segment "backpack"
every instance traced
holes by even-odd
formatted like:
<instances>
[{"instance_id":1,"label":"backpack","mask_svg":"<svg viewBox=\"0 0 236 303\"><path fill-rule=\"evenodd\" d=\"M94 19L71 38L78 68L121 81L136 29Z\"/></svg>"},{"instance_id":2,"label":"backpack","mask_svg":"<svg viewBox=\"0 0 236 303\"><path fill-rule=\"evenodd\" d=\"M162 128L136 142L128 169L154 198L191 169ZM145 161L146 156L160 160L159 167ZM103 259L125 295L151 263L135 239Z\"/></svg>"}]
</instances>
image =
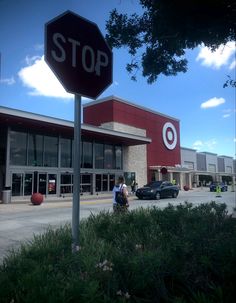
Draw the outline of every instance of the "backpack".
<instances>
[{"instance_id":1,"label":"backpack","mask_svg":"<svg viewBox=\"0 0 236 303\"><path fill-rule=\"evenodd\" d=\"M124 193L123 192L123 185L122 185L119 190L120 191L115 192L115 200L117 204L121 206L125 206L127 203L127 199Z\"/></svg>"}]
</instances>

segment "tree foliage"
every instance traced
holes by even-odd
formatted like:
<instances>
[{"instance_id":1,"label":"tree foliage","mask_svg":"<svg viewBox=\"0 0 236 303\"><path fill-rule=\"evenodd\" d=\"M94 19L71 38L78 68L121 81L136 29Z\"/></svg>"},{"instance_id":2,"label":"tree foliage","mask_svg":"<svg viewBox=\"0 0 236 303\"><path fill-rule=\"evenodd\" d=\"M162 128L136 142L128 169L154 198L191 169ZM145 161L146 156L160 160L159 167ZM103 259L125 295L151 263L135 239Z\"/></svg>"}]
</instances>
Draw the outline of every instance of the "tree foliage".
<instances>
[{"instance_id":1,"label":"tree foliage","mask_svg":"<svg viewBox=\"0 0 236 303\"><path fill-rule=\"evenodd\" d=\"M236 40L236 0L193 0L189 1L181 0L140 0L140 4L143 9L143 15L134 14L130 15L118 13L115 8L110 14L109 19L106 24L107 34L106 39L111 46L116 48L127 47L131 57L131 62L127 64L127 71L132 74L132 79L136 79L136 73L140 68L144 77L147 77L147 82L151 83L155 82L160 74L168 75L176 75L180 72L186 72L188 62L184 56L187 49L193 49L202 44L214 50L222 44ZM138 56L141 52L141 57Z\"/></svg>"}]
</instances>

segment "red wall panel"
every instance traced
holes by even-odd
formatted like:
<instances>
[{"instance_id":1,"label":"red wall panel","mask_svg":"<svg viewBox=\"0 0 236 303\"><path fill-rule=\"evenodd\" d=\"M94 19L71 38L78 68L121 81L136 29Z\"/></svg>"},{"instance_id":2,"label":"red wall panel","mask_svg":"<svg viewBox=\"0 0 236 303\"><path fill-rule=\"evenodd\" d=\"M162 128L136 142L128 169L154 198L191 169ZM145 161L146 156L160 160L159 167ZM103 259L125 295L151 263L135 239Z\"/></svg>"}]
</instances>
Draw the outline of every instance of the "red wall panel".
<instances>
[{"instance_id":1,"label":"red wall panel","mask_svg":"<svg viewBox=\"0 0 236 303\"><path fill-rule=\"evenodd\" d=\"M139 128L146 129L146 135L152 139L152 143L147 145L147 163L148 167L157 165L166 166L174 166L181 163L180 156L180 134L179 121L170 117L149 111L131 104L117 100L106 100L103 102L92 104L84 108L84 123L86 123L98 126L104 123L113 121L125 124ZM175 128L177 136L177 143L174 149L168 149L164 143L162 134L164 124L170 122ZM170 127L166 132L167 141L171 144L173 141L174 134ZM168 139L168 132L172 133L172 138Z\"/></svg>"}]
</instances>

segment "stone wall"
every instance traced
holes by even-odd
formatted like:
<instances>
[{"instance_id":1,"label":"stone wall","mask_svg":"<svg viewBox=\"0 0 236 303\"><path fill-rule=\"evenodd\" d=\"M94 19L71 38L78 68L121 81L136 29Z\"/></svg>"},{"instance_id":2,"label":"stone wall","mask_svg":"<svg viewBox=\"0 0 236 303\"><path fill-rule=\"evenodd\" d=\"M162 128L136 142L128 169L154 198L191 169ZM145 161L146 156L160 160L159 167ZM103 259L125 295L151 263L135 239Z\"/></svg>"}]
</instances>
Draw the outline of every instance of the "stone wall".
<instances>
[{"instance_id":1,"label":"stone wall","mask_svg":"<svg viewBox=\"0 0 236 303\"><path fill-rule=\"evenodd\" d=\"M144 145L128 146L124 146L123 153L123 163L124 167L123 168L124 172L135 172L136 174L136 182L138 183L138 187L140 187L146 184L147 182L147 148L145 144ZM116 131L118 131L135 135L144 136L146 136L146 130L127 125L115 122L109 122L101 125L102 128L110 129Z\"/></svg>"}]
</instances>

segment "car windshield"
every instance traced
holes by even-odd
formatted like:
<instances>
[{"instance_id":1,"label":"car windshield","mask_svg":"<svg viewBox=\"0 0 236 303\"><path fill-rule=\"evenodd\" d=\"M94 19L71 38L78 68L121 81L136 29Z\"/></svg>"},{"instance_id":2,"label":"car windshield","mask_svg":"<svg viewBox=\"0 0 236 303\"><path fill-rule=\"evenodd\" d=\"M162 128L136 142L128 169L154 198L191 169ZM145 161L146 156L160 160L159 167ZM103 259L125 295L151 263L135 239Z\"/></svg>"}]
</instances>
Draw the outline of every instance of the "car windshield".
<instances>
[{"instance_id":1,"label":"car windshield","mask_svg":"<svg viewBox=\"0 0 236 303\"><path fill-rule=\"evenodd\" d=\"M160 187L163 182L161 181L154 181L149 183L145 186L147 186L153 188Z\"/></svg>"}]
</instances>

